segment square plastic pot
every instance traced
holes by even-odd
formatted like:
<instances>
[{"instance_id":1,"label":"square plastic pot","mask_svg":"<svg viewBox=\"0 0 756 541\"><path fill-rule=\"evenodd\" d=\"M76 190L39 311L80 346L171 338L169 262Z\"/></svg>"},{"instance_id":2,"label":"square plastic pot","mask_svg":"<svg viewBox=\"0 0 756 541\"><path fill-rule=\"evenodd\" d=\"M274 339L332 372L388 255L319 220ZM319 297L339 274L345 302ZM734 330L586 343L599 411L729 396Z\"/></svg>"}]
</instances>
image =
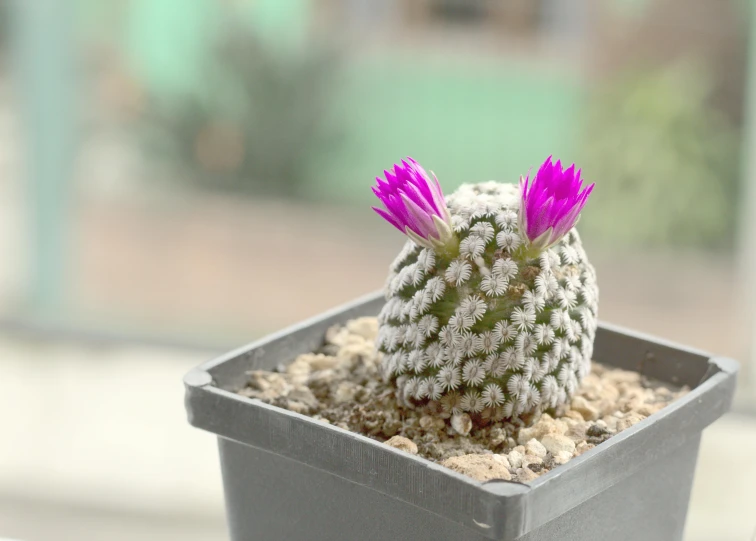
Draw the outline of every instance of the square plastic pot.
<instances>
[{"instance_id":1,"label":"square plastic pot","mask_svg":"<svg viewBox=\"0 0 756 541\"><path fill-rule=\"evenodd\" d=\"M376 441L234 393L246 384L248 370L272 369L322 345L326 328L356 317L377 314L384 300L378 293L335 310L203 364L185 376L186 406L190 423L218 436L229 529L232 541L339 541L343 540L386 541L481 541L485 540L558 541L672 541L681 540L702 430L729 409L734 391L737 363L607 325L601 325L596 338L594 360L633 371L676 385L689 385L692 391L666 408L529 484L500 481L482 483Z\"/></svg>"}]
</instances>

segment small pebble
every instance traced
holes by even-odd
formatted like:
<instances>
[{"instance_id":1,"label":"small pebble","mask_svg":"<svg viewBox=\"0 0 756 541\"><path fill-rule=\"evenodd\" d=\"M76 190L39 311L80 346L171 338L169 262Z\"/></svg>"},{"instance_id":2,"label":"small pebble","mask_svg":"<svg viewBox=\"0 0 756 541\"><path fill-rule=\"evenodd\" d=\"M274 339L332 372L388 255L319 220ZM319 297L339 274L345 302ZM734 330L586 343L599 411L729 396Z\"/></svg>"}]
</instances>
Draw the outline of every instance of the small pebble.
<instances>
[{"instance_id":1,"label":"small pebble","mask_svg":"<svg viewBox=\"0 0 756 541\"><path fill-rule=\"evenodd\" d=\"M326 343L338 346L344 345L350 333L347 327L343 327L339 325L335 325L326 330L325 339Z\"/></svg>"},{"instance_id":2,"label":"small pebble","mask_svg":"<svg viewBox=\"0 0 756 541\"><path fill-rule=\"evenodd\" d=\"M603 426L602 426L597 423L592 425L587 429L586 434L589 437L601 437L606 435L610 432Z\"/></svg>"},{"instance_id":3,"label":"small pebble","mask_svg":"<svg viewBox=\"0 0 756 541\"><path fill-rule=\"evenodd\" d=\"M603 382L599 379L599 399L607 401L613 403L619 398L619 391L616 385L612 384L608 382Z\"/></svg>"},{"instance_id":4,"label":"small pebble","mask_svg":"<svg viewBox=\"0 0 756 541\"><path fill-rule=\"evenodd\" d=\"M652 415L658 411L663 407L663 404L645 404L637 409L637 413L645 418Z\"/></svg>"},{"instance_id":5,"label":"small pebble","mask_svg":"<svg viewBox=\"0 0 756 541\"><path fill-rule=\"evenodd\" d=\"M561 451L555 455L554 455L553 459L555 464L562 465L566 463L574 457L571 453L565 451Z\"/></svg>"},{"instance_id":6,"label":"small pebble","mask_svg":"<svg viewBox=\"0 0 756 541\"><path fill-rule=\"evenodd\" d=\"M594 448L595 446L594 444L586 442L580 442L576 447L574 454L574 456L579 456L583 454L585 452L589 450Z\"/></svg>"},{"instance_id":7,"label":"small pebble","mask_svg":"<svg viewBox=\"0 0 756 541\"><path fill-rule=\"evenodd\" d=\"M438 430L443 429L446 425L443 419L427 415L420 418L419 423L420 427L426 430L430 430L434 429Z\"/></svg>"},{"instance_id":8,"label":"small pebble","mask_svg":"<svg viewBox=\"0 0 756 541\"><path fill-rule=\"evenodd\" d=\"M489 440L494 448L502 446L506 444L509 448L510 447L508 443L511 438L509 438L507 432L500 427L495 427L490 430L489 436Z\"/></svg>"},{"instance_id":9,"label":"small pebble","mask_svg":"<svg viewBox=\"0 0 756 541\"><path fill-rule=\"evenodd\" d=\"M571 454L575 451L576 445L574 441L568 437L560 434L546 434L540 441L547 450L547 451L555 455L560 452L567 452Z\"/></svg>"},{"instance_id":10,"label":"small pebble","mask_svg":"<svg viewBox=\"0 0 756 541\"><path fill-rule=\"evenodd\" d=\"M530 462L527 464L527 468L534 472L538 473L542 473L544 471L544 467L543 463L539 460L538 462Z\"/></svg>"},{"instance_id":11,"label":"small pebble","mask_svg":"<svg viewBox=\"0 0 756 541\"><path fill-rule=\"evenodd\" d=\"M611 416L605 416L602 420L606 423L608 430L613 432L617 430L617 424L619 420L619 419L613 416L613 415Z\"/></svg>"},{"instance_id":12,"label":"small pebble","mask_svg":"<svg viewBox=\"0 0 756 541\"><path fill-rule=\"evenodd\" d=\"M287 398L290 400L299 402L303 404L308 408L313 409L318 407L318 401L312 392L308 387L299 386L296 387L288 393Z\"/></svg>"},{"instance_id":13,"label":"small pebble","mask_svg":"<svg viewBox=\"0 0 756 541\"><path fill-rule=\"evenodd\" d=\"M630 413L622 419L618 420L616 424L616 430L619 432L627 429L641 421L647 417L636 413Z\"/></svg>"},{"instance_id":14,"label":"small pebble","mask_svg":"<svg viewBox=\"0 0 756 541\"><path fill-rule=\"evenodd\" d=\"M589 425L584 422L573 424L564 435L573 440L576 444L586 439L586 433Z\"/></svg>"},{"instance_id":15,"label":"small pebble","mask_svg":"<svg viewBox=\"0 0 756 541\"><path fill-rule=\"evenodd\" d=\"M523 461L524 455L517 451L513 449L508 455L508 457L511 467L516 469L521 467Z\"/></svg>"},{"instance_id":16,"label":"small pebble","mask_svg":"<svg viewBox=\"0 0 756 541\"><path fill-rule=\"evenodd\" d=\"M531 454L526 454L523 458L522 463L522 467L529 467L534 464L539 465L543 464L542 458ZM537 469L533 471L538 471Z\"/></svg>"},{"instance_id":17,"label":"small pebble","mask_svg":"<svg viewBox=\"0 0 756 541\"><path fill-rule=\"evenodd\" d=\"M567 431L568 426L564 421L553 419L549 414L543 413L537 423L530 427L521 429L518 436L518 444L523 445L532 439L540 439L547 434L563 434Z\"/></svg>"},{"instance_id":18,"label":"small pebble","mask_svg":"<svg viewBox=\"0 0 756 541\"><path fill-rule=\"evenodd\" d=\"M539 477L539 474L533 471L529 468L525 467L526 468L520 468L516 470L516 475L519 482L528 482L534 480Z\"/></svg>"},{"instance_id":19,"label":"small pebble","mask_svg":"<svg viewBox=\"0 0 756 541\"><path fill-rule=\"evenodd\" d=\"M472 421L470 417L467 413L458 414L452 415L451 420L451 425L454 431L458 434L462 436L467 436L471 431L473 426Z\"/></svg>"},{"instance_id":20,"label":"small pebble","mask_svg":"<svg viewBox=\"0 0 756 541\"><path fill-rule=\"evenodd\" d=\"M288 365L285 369L286 374L290 377L292 384L297 385L304 385L306 383L311 371L311 365L299 355L295 361Z\"/></svg>"},{"instance_id":21,"label":"small pebble","mask_svg":"<svg viewBox=\"0 0 756 541\"><path fill-rule=\"evenodd\" d=\"M345 381L339 384L333 396L333 400L335 404L341 404L354 401L357 393L359 389L357 385L351 382Z\"/></svg>"},{"instance_id":22,"label":"small pebble","mask_svg":"<svg viewBox=\"0 0 756 541\"><path fill-rule=\"evenodd\" d=\"M526 457L518 451L510 451L508 455L509 459L509 463L511 464L513 468L522 468L522 459Z\"/></svg>"},{"instance_id":23,"label":"small pebble","mask_svg":"<svg viewBox=\"0 0 756 541\"><path fill-rule=\"evenodd\" d=\"M385 442L385 444L403 451L413 454L418 454L418 447L413 441L401 436L394 436Z\"/></svg>"},{"instance_id":24,"label":"small pebble","mask_svg":"<svg viewBox=\"0 0 756 541\"><path fill-rule=\"evenodd\" d=\"M611 437L612 433L608 429L605 424L602 426L597 423L590 426L586 432L586 442L593 444L599 444Z\"/></svg>"},{"instance_id":25,"label":"small pebble","mask_svg":"<svg viewBox=\"0 0 756 541\"><path fill-rule=\"evenodd\" d=\"M343 368L350 370L360 363L362 359L371 355L373 346L364 341L358 344L350 343L340 348L337 354L338 365Z\"/></svg>"},{"instance_id":26,"label":"small pebble","mask_svg":"<svg viewBox=\"0 0 756 541\"><path fill-rule=\"evenodd\" d=\"M505 466L507 469L511 469L512 467L507 456L506 455L494 454L493 459Z\"/></svg>"},{"instance_id":27,"label":"small pebble","mask_svg":"<svg viewBox=\"0 0 756 541\"><path fill-rule=\"evenodd\" d=\"M565 420L570 419L583 423L585 420L581 413L575 410L571 409L568 409L564 414L564 416Z\"/></svg>"},{"instance_id":28,"label":"small pebble","mask_svg":"<svg viewBox=\"0 0 756 541\"><path fill-rule=\"evenodd\" d=\"M494 479L511 480L511 475L508 468L496 455L480 454L470 454L461 456L449 458L442 462L442 465L453 470L471 477L479 481L486 481Z\"/></svg>"},{"instance_id":29,"label":"small pebble","mask_svg":"<svg viewBox=\"0 0 756 541\"><path fill-rule=\"evenodd\" d=\"M639 373L635 372L619 370L606 371L606 379L611 382L616 384L621 383L626 383L631 384L640 382L641 376Z\"/></svg>"},{"instance_id":30,"label":"small pebble","mask_svg":"<svg viewBox=\"0 0 756 541\"><path fill-rule=\"evenodd\" d=\"M337 357L324 355L322 354L303 356L308 363L310 364L311 370L325 370L334 368L339 365L339 360Z\"/></svg>"},{"instance_id":31,"label":"small pebble","mask_svg":"<svg viewBox=\"0 0 756 541\"><path fill-rule=\"evenodd\" d=\"M249 373L248 383L251 388L260 392L255 397L263 400L276 398L288 395L292 388L292 386L282 374L271 372L260 371L256 370Z\"/></svg>"},{"instance_id":32,"label":"small pebble","mask_svg":"<svg viewBox=\"0 0 756 541\"><path fill-rule=\"evenodd\" d=\"M368 340L373 340L376 338L378 331L378 324L376 319L372 317L361 317L347 322L346 328L350 333L358 335Z\"/></svg>"},{"instance_id":33,"label":"small pebble","mask_svg":"<svg viewBox=\"0 0 756 541\"><path fill-rule=\"evenodd\" d=\"M587 401L584 397L580 396L575 396L572 400L571 404L571 408L580 414L585 420L590 421L597 419L599 415L599 411Z\"/></svg>"},{"instance_id":34,"label":"small pebble","mask_svg":"<svg viewBox=\"0 0 756 541\"><path fill-rule=\"evenodd\" d=\"M530 439L532 440L528 441L525 447L525 450L527 454L533 455L542 459L546 456L547 451L541 442L535 439Z\"/></svg>"}]
</instances>

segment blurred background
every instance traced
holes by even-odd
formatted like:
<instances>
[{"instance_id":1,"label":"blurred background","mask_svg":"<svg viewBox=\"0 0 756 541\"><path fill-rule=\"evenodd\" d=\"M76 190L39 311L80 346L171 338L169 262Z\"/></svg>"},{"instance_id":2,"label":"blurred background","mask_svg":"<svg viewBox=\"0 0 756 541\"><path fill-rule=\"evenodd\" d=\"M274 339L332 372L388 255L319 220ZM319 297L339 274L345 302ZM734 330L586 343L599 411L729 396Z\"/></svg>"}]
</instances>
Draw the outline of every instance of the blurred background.
<instances>
[{"instance_id":1,"label":"blurred background","mask_svg":"<svg viewBox=\"0 0 756 541\"><path fill-rule=\"evenodd\" d=\"M68 2L0 0L0 535L23 541L225 539L222 495L214 439L185 423L181 377L188 369L214 355L381 287L403 237L372 214L370 184L382 169L410 154L438 175L447 193L462 183L494 179L512 183L550 154L583 167L585 179L598 185L578 227L599 274L602 319L740 360L743 366L734 412L705 432L687 531L687 541L746 541L756 529L750 502L756 501L756 145L756 45L750 39L756 18L751 2L742 0L80 0Z\"/></svg>"}]
</instances>

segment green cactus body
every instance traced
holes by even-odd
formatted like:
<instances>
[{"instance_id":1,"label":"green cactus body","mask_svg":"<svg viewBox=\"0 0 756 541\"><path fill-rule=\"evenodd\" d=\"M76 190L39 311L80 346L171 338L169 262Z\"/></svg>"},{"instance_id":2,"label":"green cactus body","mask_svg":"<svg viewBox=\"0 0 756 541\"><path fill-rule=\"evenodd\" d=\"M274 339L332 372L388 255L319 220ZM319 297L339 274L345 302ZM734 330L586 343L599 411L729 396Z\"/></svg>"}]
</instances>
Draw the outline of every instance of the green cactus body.
<instances>
[{"instance_id":1,"label":"green cactus body","mask_svg":"<svg viewBox=\"0 0 756 541\"><path fill-rule=\"evenodd\" d=\"M488 419L499 420L555 407L566 402L589 371L597 320L598 291L594 269L588 262L579 237L574 228L553 246L537 254L528 253L525 235L521 234L518 219L521 195L514 185L492 182L463 186L447 198L452 228L459 241L458 248L447 252L421 247L410 240L392 264L386 286L386 303L379 316L380 330L376 346L383 354L383 376L395 384L400 401L408 407L424 407L441 414L469 413L474 422Z\"/></svg>"}]
</instances>

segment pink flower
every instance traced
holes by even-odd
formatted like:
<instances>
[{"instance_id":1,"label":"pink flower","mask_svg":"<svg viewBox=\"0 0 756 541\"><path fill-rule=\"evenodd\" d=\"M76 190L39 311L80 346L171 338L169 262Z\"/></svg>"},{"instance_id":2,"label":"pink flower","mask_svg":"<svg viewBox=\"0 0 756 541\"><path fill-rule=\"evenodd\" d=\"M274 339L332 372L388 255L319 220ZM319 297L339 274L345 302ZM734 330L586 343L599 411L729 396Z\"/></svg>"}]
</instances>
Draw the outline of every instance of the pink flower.
<instances>
[{"instance_id":1,"label":"pink flower","mask_svg":"<svg viewBox=\"0 0 756 541\"><path fill-rule=\"evenodd\" d=\"M543 250L555 244L574 227L585 204L594 186L593 183L583 189L580 169L576 171L574 164L564 171L560 161L553 163L550 155L537 172L531 182L528 175L520 180L521 194L521 205L519 213L519 224L521 232L529 241L531 248L538 250Z\"/></svg>"},{"instance_id":2,"label":"pink flower","mask_svg":"<svg viewBox=\"0 0 756 541\"><path fill-rule=\"evenodd\" d=\"M378 214L421 246L429 248L437 248L448 244L454 237L450 225L451 218L441 188L435 175L431 178L415 159L409 158L394 166L393 171L384 171L385 180L377 177L377 185L371 189L381 201L385 208L372 207Z\"/></svg>"}]
</instances>

